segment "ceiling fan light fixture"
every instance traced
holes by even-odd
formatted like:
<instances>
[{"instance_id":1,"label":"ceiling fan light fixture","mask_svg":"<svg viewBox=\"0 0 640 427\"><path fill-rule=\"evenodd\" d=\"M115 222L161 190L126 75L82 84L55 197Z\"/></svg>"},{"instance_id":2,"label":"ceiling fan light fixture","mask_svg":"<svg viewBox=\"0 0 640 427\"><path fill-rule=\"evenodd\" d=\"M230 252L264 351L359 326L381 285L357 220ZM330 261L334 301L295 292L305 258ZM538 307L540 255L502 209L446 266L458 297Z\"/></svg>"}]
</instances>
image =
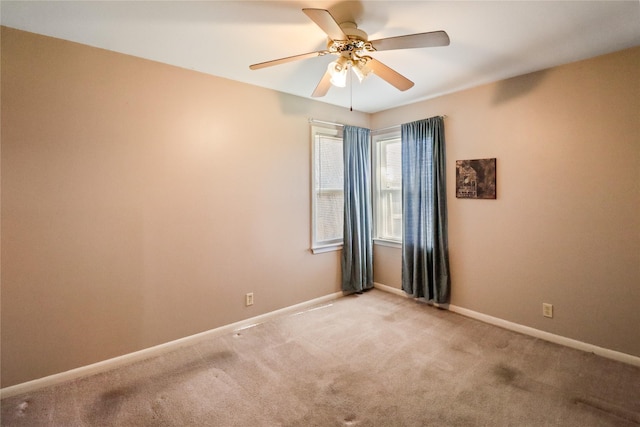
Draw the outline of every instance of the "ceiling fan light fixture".
<instances>
[{"instance_id":1,"label":"ceiling fan light fixture","mask_svg":"<svg viewBox=\"0 0 640 427\"><path fill-rule=\"evenodd\" d=\"M337 87L344 88L346 85L346 80L347 74L346 69L342 71L331 76L330 83Z\"/></svg>"},{"instance_id":2,"label":"ceiling fan light fixture","mask_svg":"<svg viewBox=\"0 0 640 427\"><path fill-rule=\"evenodd\" d=\"M350 63L346 58L340 57L335 61L331 62L328 66L328 71L331 76L330 82L335 86L340 87L346 87L346 78Z\"/></svg>"},{"instance_id":3,"label":"ceiling fan light fixture","mask_svg":"<svg viewBox=\"0 0 640 427\"><path fill-rule=\"evenodd\" d=\"M372 72L371 68L368 67L366 59L361 59L352 67L354 72L358 78L360 83Z\"/></svg>"}]
</instances>

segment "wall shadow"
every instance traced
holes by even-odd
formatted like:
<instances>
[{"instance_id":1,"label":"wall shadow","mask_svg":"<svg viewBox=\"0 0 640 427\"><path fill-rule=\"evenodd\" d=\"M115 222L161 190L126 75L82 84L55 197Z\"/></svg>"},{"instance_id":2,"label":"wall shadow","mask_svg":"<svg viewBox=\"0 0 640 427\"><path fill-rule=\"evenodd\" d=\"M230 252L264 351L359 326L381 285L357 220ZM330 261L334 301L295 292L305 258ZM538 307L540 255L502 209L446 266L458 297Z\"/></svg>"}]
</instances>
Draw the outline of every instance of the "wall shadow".
<instances>
[{"instance_id":1,"label":"wall shadow","mask_svg":"<svg viewBox=\"0 0 640 427\"><path fill-rule=\"evenodd\" d=\"M540 85L545 78L549 70L543 70L507 79L496 82L496 89L492 98L492 104L496 106L527 95Z\"/></svg>"}]
</instances>

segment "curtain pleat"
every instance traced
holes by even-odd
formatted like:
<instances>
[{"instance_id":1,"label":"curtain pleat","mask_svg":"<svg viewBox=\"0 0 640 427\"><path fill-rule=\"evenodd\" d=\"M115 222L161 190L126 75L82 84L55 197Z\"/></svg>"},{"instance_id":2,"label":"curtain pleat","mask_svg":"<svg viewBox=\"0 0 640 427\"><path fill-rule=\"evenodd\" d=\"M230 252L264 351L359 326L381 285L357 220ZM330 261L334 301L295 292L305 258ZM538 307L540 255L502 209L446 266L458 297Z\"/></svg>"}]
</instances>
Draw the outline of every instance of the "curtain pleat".
<instances>
[{"instance_id":1,"label":"curtain pleat","mask_svg":"<svg viewBox=\"0 0 640 427\"><path fill-rule=\"evenodd\" d=\"M422 298L442 304L449 302L450 290L450 280L448 251L445 164L445 148L444 125L442 117L434 117L401 125L402 163L403 242L402 265L402 289L414 298Z\"/></svg>"},{"instance_id":2,"label":"curtain pleat","mask_svg":"<svg viewBox=\"0 0 640 427\"><path fill-rule=\"evenodd\" d=\"M373 263L371 229L372 231L371 182L370 159L371 155L370 130L352 126L345 126L343 138L344 156L344 242L342 254L342 290L347 293L360 292L373 287L373 278L372 267Z\"/></svg>"}]
</instances>

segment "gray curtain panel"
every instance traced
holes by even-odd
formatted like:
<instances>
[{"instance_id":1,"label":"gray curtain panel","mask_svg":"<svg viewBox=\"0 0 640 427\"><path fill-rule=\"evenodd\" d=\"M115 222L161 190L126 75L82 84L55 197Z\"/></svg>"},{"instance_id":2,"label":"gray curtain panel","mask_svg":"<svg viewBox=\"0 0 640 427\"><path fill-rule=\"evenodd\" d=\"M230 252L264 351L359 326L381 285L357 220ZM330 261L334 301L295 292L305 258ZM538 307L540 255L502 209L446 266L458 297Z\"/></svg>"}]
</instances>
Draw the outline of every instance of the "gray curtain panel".
<instances>
[{"instance_id":1,"label":"gray curtain panel","mask_svg":"<svg viewBox=\"0 0 640 427\"><path fill-rule=\"evenodd\" d=\"M343 136L344 158L344 242L342 254L342 290L349 293L360 292L373 287L372 258L372 219L371 196L371 176L370 163L371 153L370 130L352 126L345 126Z\"/></svg>"},{"instance_id":2,"label":"gray curtain panel","mask_svg":"<svg viewBox=\"0 0 640 427\"><path fill-rule=\"evenodd\" d=\"M447 235L447 216L445 170L445 147L444 122L442 117L434 117L401 125L402 163L403 242L402 265L402 289L414 298L423 298L441 304L448 303L450 294L450 280Z\"/></svg>"}]
</instances>

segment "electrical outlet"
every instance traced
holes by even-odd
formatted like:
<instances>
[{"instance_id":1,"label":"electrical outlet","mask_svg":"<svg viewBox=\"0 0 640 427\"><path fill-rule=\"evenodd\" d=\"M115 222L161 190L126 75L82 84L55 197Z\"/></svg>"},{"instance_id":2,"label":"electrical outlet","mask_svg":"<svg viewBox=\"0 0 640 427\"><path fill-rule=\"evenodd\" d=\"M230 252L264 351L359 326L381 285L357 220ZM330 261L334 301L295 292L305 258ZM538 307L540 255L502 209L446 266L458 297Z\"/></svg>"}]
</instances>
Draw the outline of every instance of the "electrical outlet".
<instances>
[{"instance_id":1,"label":"electrical outlet","mask_svg":"<svg viewBox=\"0 0 640 427\"><path fill-rule=\"evenodd\" d=\"M553 316L553 305L548 303L544 303L542 304L543 308L543 316L545 317L552 318Z\"/></svg>"},{"instance_id":2,"label":"electrical outlet","mask_svg":"<svg viewBox=\"0 0 640 427\"><path fill-rule=\"evenodd\" d=\"M250 306L253 305L254 301L254 297L253 293L247 293L245 296L245 302L246 306Z\"/></svg>"}]
</instances>

